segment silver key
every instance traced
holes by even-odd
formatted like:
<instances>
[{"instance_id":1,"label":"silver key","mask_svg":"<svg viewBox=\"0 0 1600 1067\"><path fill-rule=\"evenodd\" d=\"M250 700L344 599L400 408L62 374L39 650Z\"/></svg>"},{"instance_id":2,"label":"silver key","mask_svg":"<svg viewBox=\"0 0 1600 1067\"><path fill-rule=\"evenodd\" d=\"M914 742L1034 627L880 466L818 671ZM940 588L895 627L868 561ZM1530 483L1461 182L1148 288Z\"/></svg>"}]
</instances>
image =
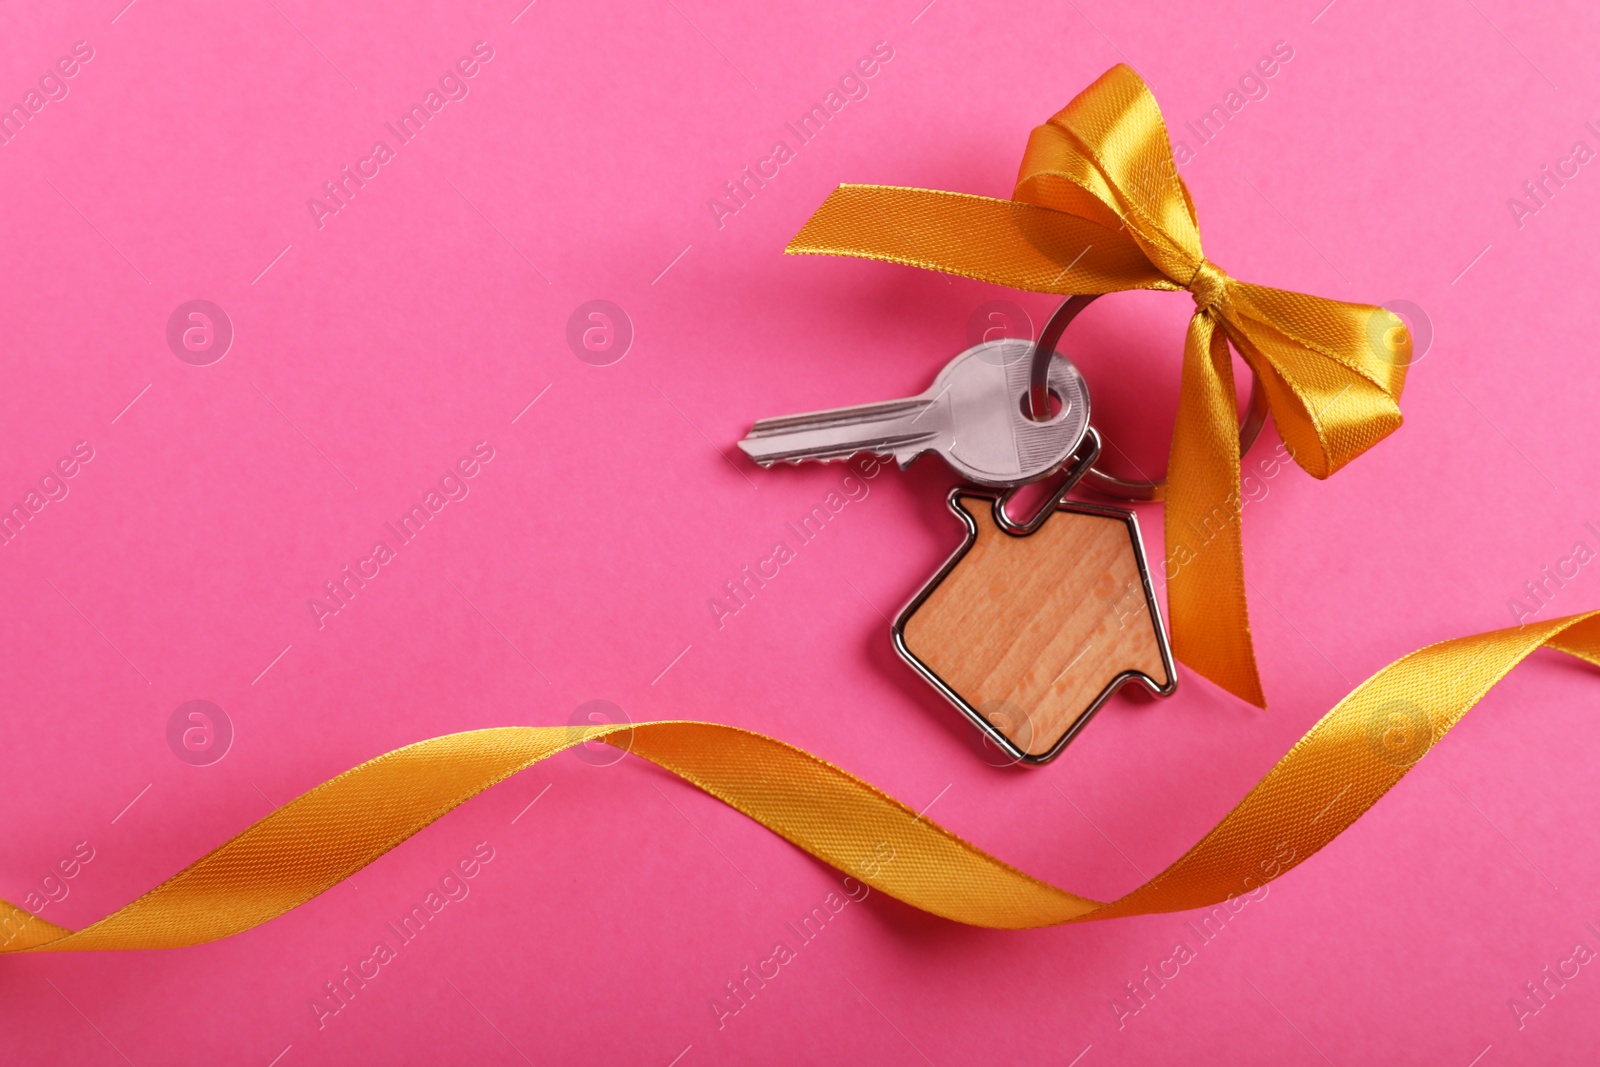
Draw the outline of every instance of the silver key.
<instances>
[{"instance_id":1,"label":"silver key","mask_svg":"<svg viewBox=\"0 0 1600 1067\"><path fill-rule=\"evenodd\" d=\"M1024 339L1001 339L971 347L946 364L926 393L906 399L761 420L738 445L764 468L776 462L835 461L863 452L893 457L903 469L924 453L939 453L962 478L986 487L1009 488L1035 481L1060 469L1079 446L1089 425L1089 395L1079 370L1057 353L1049 371L1050 390L1062 407L1047 421L1035 422L1025 414L1031 342Z\"/></svg>"}]
</instances>

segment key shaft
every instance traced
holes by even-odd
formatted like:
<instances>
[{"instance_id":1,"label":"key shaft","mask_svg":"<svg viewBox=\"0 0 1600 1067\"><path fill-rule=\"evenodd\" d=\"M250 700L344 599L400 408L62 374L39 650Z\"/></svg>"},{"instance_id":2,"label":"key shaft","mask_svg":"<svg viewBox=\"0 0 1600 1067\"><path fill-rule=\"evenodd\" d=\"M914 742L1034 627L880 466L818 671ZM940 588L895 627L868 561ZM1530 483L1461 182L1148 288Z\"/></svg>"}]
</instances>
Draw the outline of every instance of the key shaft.
<instances>
[{"instance_id":1,"label":"key shaft","mask_svg":"<svg viewBox=\"0 0 1600 1067\"><path fill-rule=\"evenodd\" d=\"M758 421L739 445L756 463L767 467L777 462L840 459L862 452L895 456L909 448L929 446L944 432L943 421L932 415L939 401L925 396L833 409L802 415L771 418Z\"/></svg>"}]
</instances>

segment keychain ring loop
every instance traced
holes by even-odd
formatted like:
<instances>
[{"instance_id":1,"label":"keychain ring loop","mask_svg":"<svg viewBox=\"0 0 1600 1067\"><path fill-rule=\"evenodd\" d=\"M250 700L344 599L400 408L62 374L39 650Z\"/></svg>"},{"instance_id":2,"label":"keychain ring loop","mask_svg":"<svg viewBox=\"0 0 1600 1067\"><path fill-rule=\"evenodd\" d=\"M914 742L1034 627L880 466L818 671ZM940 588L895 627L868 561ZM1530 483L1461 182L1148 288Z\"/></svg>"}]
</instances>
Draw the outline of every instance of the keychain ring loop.
<instances>
[{"instance_id":1,"label":"keychain ring loop","mask_svg":"<svg viewBox=\"0 0 1600 1067\"><path fill-rule=\"evenodd\" d=\"M1101 294L1069 296L1054 312L1042 331L1031 355L1028 398L1031 418L1047 418L1049 411L1048 376L1050 361L1067 327L1078 314ZM1165 499L1167 484L1165 477L1157 481L1123 479L1092 467L1084 474L1082 481L1102 494L1131 501L1155 501ZM1251 367L1252 385L1249 400L1240 427L1240 456L1253 445L1264 425L1268 409L1260 376Z\"/></svg>"}]
</instances>

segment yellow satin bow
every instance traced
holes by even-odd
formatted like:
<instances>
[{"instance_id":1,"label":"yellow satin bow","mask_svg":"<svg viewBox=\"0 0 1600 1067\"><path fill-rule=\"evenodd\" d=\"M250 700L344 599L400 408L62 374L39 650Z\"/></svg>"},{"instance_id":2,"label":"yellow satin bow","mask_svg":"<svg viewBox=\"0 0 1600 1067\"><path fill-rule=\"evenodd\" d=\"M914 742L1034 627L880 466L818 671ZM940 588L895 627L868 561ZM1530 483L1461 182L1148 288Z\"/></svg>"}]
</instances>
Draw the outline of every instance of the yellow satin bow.
<instances>
[{"instance_id":1,"label":"yellow satin bow","mask_svg":"<svg viewBox=\"0 0 1600 1067\"><path fill-rule=\"evenodd\" d=\"M1031 134L1012 201L892 186L839 186L790 243L787 252L857 256L912 265L1027 290L1061 294L1096 294L1132 289L1189 290L1197 304L1186 338L1180 402L1169 463L1166 521L1168 595L1175 654L1194 670L1256 706L1265 706L1250 636L1240 533L1240 461L1230 343L1260 378L1277 427L1297 463L1319 480L1330 475L1401 425L1398 400L1411 354L1410 339L1400 319L1384 309L1237 282L1204 256L1193 201L1177 170L1158 105L1134 70L1118 64Z\"/></svg>"}]
</instances>

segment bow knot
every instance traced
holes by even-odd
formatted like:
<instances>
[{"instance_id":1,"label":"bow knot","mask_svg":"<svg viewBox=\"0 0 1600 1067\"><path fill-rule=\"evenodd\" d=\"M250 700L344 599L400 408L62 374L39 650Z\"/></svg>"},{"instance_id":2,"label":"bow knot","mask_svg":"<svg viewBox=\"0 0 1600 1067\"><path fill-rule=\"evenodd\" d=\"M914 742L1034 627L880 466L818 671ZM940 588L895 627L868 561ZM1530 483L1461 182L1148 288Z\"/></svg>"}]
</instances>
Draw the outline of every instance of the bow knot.
<instances>
[{"instance_id":1,"label":"bow knot","mask_svg":"<svg viewBox=\"0 0 1600 1067\"><path fill-rule=\"evenodd\" d=\"M1185 287L1192 294L1198 311L1204 312L1225 298L1227 285L1229 279L1227 274L1208 259L1202 258L1192 277Z\"/></svg>"},{"instance_id":2,"label":"bow knot","mask_svg":"<svg viewBox=\"0 0 1600 1067\"><path fill-rule=\"evenodd\" d=\"M1134 289L1189 290L1197 306L1186 337L1179 409L1169 464L1165 516L1169 610L1176 658L1231 692L1264 707L1249 629L1240 528L1240 468L1231 346L1260 379L1274 422L1294 460L1315 477L1325 478L1400 426L1399 401L1411 344L1398 318L1381 309L1234 281L1203 255L1196 207L1177 169L1160 110L1148 87L1131 68L1118 64L1031 134L1011 200L897 187L840 185L789 244L787 252L844 255L903 263L1037 292L1087 295Z\"/></svg>"}]
</instances>

